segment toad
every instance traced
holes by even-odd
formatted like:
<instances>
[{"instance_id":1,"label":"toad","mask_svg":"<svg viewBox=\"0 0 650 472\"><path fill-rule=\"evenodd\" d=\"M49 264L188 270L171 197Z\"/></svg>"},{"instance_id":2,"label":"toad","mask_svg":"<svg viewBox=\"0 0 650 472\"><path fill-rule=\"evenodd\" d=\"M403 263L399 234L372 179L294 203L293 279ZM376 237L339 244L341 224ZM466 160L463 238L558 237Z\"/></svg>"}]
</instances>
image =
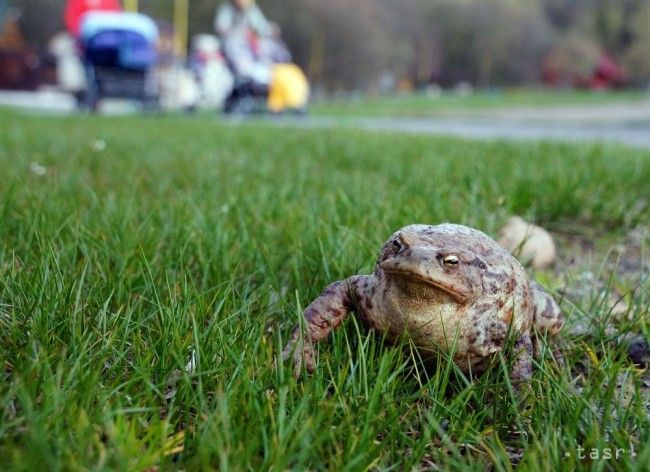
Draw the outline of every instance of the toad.
<instances>
[{"instance_id":1,"label":"toad","mask_svg":"<svg viewBox=\"0 0 650 472\"><path fill-rule=\"evenodd\" d=\"M299 377L303 363L308 373L315 371L314 344L324 339L343 322L349 313L354 313L370 328L382 332L389 343L394 343L405 333L425 360L442 351L451 354L455 364L464 372L475 374L483 372L499 352L512 353L509 375L514 384L524 383L532 376L532 357L536 349L535 331L553 336L563 328L564 319L556 302L537 284L529 279L523 267L513 256L483 232L464 226L453 224L427 225L415 224L404 227L393 234L383 246L372 275L356 275L329 285L304 311L306 334L302 337L300 326L295 328L283 353L283 359L293 359L295 377ZM512 335L513 350L505 350L507 340Z\"/></svg>"}]
</instances>

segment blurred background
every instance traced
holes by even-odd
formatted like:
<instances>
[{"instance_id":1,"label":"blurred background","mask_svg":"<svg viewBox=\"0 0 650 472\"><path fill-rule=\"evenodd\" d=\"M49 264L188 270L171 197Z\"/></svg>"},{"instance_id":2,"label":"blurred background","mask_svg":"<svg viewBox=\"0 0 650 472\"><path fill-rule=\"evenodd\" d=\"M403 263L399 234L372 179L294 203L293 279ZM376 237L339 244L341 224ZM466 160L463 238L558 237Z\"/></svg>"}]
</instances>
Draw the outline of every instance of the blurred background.
<instances>
[{"instance_id":1,"label":"blurred background","mask_svg":"<svg viewBox=\"0 0 650 472\"><path fill-rule=\"evenodd\" d=\"M650 0L308 0L258 0L257 6L275 29L274 33L290 53L289 62L297 66L308 82L312 100L322 100L332 97L402 94L421 90L433 95L448 89L460 93L516 87L593 90L648 89L650 81ZM215 28L215 16L222 2L210 0L123 0L122 7L127 11L142 13L154 21L158 31L156 69L160 102L168 108L223 107L239 79L227 57L221 65L232 73L230 79L216 70L206 79L205 58L223 52L223 34L219 43ZM64 34L68 29L64 20L66 0L0 0L0 89L35 90L49 87L72 91L61 71L65 68ZM79 54L73 46L68 48L68 54Z\"/></svg>"}]
</instances>

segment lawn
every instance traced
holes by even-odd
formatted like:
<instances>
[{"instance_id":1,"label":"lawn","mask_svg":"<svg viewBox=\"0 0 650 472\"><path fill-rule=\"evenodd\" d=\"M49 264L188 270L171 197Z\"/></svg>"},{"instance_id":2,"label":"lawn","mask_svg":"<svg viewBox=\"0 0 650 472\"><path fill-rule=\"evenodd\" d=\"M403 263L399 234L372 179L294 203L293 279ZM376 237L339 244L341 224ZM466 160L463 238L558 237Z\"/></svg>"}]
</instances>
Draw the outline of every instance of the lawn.
<instances>
[{"instance_id":1,"label":"lawn","mask_svg":"<svg viewBox=\"0 0 650 472\"><path fill-rule=\"evenodd\" d=\"M19 470L149 470L213 468L223 470L420 470L428 467L509 470L517 463L531 470L631 468L650 464L649 376L628 359L617 335L629 331L649 335L647 264L647 240L640 235L650 220L650 152L611 146L473 141L383 133L279 129L257 124L233 126L205 118L157 117L29 117L2 111L0 137L0 341L3 370L0 386L0 465ZM557 268L534 276L556 294L571 322L592 321L590 332L558 340L566 361L562 367L547 357L536 365L531 394L513 398L501 368L470 381L443 363L432 373L414 369L408 349L386 347L352 318L319 348L317 373L294 382L288 366L273 364L301 311L329 282L357 273L370 273L382 242L396 229L408 223L453 221L476 227L494 236L511 214L520 214L547 227L559 237L561 261ZM601 295L621 292L628 308L618 322ZM603 459L606 447L626 449L619 459ZM595 449L600 459L578 459ZM627 261L623 271L615 262Z\"/></svg>"},{"instance_id":2,"label":"lawn","mask_svg":"<svg viewBox=\"0 0 650 472\"><path fill-rule=\"evenodd\" d=\"M331 115L345 117L372 116L424 117L433 117L453 113L469 113L494 109L519 108L523 107L540 108L551 106L621 104L627 104L648 98L648 94L640 91L588 91L517 88L511 89L506 88L489 91L480 91L468 94L462 94L446 91L439 95L430 95L423 93L369 97L362 96L316 102L311 108L311 112L316 115Z\"/></svg>"}]
</instances>

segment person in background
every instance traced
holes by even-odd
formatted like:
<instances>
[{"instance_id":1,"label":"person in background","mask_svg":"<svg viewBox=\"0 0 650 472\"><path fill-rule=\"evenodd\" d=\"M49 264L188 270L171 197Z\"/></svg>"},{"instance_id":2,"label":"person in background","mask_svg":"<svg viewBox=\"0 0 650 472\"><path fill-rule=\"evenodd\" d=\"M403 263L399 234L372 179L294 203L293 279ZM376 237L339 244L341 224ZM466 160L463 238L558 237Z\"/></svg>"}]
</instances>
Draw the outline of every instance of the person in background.
<instances>
[{"instance_id":1,"label":"person in background","mask_svg":"<svg viewBox=\"0 0 650 472\"><path fill-rule=\"evenodd\" d=\"M79 37L81 21L84 14L90 11L122 11L122 7L119 0L68 0L65 7L64 16L65 24L67 29L75 38Z\"/></svg>"},{"instance_id":2,"label":"person in background","mask_svg":"<svg viewBox=\"0 0 650 472\"><path fill-rule=\"evenodd\" d=\"M224 52L236 75L264 84L270 80L270 65L260 61L260 41L267 39L279 37L279 28L273 23L267 20L259 7L255 4L254 0L230 0L221 5L215 16L214 23L215 30L222 39Z\"/></svg>"},{"instance_id":3,"label":"person in background","mask_svg":"<svg viewBox=\"0 0 650 472\"><path fill-rule=\"evenodd\" d=\"M261 37L274 36L278 26L267 20L260 8L256 5L254 0L230 0L221 5L215 16L214 27L218 35L224 38L236 39L242 42L247 42L251 31Z\"/></svg>"}]
</instances>

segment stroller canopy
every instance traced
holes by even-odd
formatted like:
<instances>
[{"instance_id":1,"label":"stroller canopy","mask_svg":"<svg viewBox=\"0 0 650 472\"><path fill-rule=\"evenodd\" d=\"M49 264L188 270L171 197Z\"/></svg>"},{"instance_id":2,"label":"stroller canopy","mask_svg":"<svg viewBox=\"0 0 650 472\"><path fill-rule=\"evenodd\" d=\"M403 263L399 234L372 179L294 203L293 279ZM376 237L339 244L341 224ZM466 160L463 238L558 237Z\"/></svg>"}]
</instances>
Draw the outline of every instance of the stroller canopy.
<instances>
[{"instance_id":1,"label":"stroller canopy","mask_svg":"<svg viewBox=\"0 0 650 472\"><path fill-rule=\"evenodd\" d=\"M82 17L80 30L82 43L96 35L108 31L127 31L139 34L149 42L153 44L158 40L158 29L154 21L146 15L136 13L124 12L89 12Z\"/></svg>"},{"instance_id":2,"label":"stroller canopy","mask_svg":"<svg viewBox=\"0 0 650 472\"><path fill-rule=\"evenodd\" d=\"M111 12L92 12L85 15L82 21L80 38L83 49L85 61L95 66L108 67L119 67L134 70L146 70L157 62L157 50L158 30L156 24L147 16L135 13Z\"/></svg>"}]
</instances>

